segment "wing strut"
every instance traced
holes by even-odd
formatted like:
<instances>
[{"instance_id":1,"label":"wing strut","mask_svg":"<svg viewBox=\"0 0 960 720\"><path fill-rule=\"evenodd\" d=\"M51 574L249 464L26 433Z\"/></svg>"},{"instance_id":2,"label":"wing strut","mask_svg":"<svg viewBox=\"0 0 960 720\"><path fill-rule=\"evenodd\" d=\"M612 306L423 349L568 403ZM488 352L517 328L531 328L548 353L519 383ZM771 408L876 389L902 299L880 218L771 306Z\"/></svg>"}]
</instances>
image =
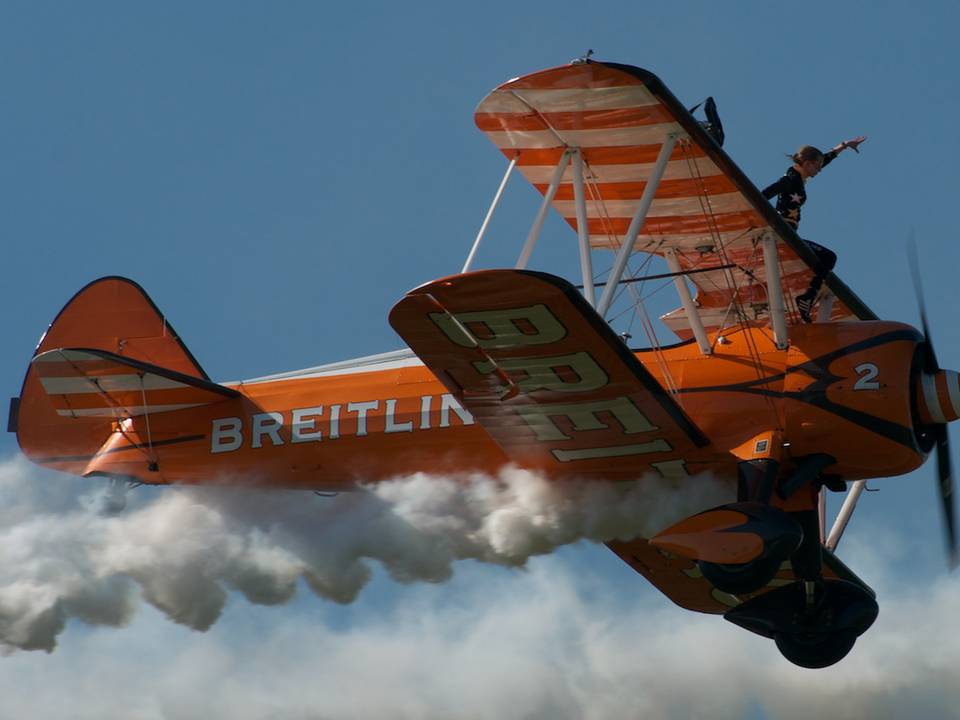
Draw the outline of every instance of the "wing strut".
<instances>
[{"instance_id":1,"label":"wing strut","mask_svg":"<svg viewBox=\"0 0 960 720\"><path fill-rule=\"evenodd\" d=\"M689 323L702 354L708 355L713 353L703 324L696 307L678 260L675 249L671 248L664 248L664 256L674 277L674 283Z\"/></svg>"},{"instance_id":2,"label":"wing strut","mask_svg":"<svg viewBox=\"0 0 960 720\"><path fill-rule=\"evenodd\" d=\"M822 487L818 496L818 508L819 530L819 535L821 544L826 543L826 514L827 510L826 501L826 493Z\"/></svg>"},{"instance_id":3,"label":"wing strut","mask_svg":"<svg viewBox=\"0 0 960 720\"><path fill-rule=\"evenodd\" d=\"M660 183L663 173L670 158L678 137L678 133L669 133L660 149L655 165L648 180L637 209L628 228L626 236L619 250L602 296L597 308L598 314L604 317L611 303L618 284L621 279L630 256L634 250L634 246L638 235L645 222L649 210Z\"/></svg>"},{"instance_id":4,"label":"wing strut","mask_svg":"<svg viewBox=\"0 0 960 720\"><path fill-rule=\"evenodd\" d=\"M818 315L818 322L829 322L831 318L835 296L829 289L822 296L819 304Z\"/></svg>"},{"instance_id":5,"label":"wing strut","mask_svg":"<svg viewBox=\"0 0 960 720\"><path fill-rule=\"evenodd\" d=\"M831 530L826 543L826 548L831 551L835 551L845 529L860 497L866 485L866 481L861 480L853 483L845 498L844 502Z\"/></svg>"},{"instance_id":6,"label":"wing strut","mask_svg":"<svg viewBox=\"0 0 960 720\"><path fill-rule=\"evenodd\" d=\"M788 344L786 320L782 290L778 255L775 236L771 233L766 233L762 239L768 298L768 307L773 328L776 347L781 350L786 348Z\"/></svg>"},{"instance_id":7,"label":"wing strut","mask_svg":"<svg viewBox=\"0 0 960 720\"><path fill-rule=\"evenodd\" d=\"M575 199L577 225L580 253L580 257L584 288L584 297L592 307L596 307L595 289L593 284L592 261L590 251L588 221L585 198L585 191L583 175L583 156L580 147L573 149L572 163L573 167L573 187Z\"/></svg>"},{"instance_id":8,"label":"wing strut","mask_svg":"<svg viewBox=\"0 0 960 720\"><path fill-rule=\"evenodd\" d=\"M460 273L465 273L469 271L472 264L481 241L486 231L490 221L499 203L508 180L519 158L519 151L511 160L480 229L465 263Z\"/></svg>"},{"instance_id":9,"label":"wing strut","mask_svg":"<svg viewBox=\"0 0 960 720\"><path fill-rule=\"evenodd\" d=\"M140 388L141 400L143 404L143 414L147 437L148 470L155 472L158 468L158 460L154 448L152 438L152 433L150 423L150 407L146 392L146 387L145 374L138 374Z\"/></svg>"},{"instance_id":10,"label":"wing strut","mask_svg":"<svg viewBox=\"0 0 960 720\"><path fill-rule=\"evenodd\" d=\"M550 185L545 195L514 269L525 269L539 236L549 208L555 196L565 170L570 163L570 150L564 150L552 177Z\"/></svg>"}]
</instances>

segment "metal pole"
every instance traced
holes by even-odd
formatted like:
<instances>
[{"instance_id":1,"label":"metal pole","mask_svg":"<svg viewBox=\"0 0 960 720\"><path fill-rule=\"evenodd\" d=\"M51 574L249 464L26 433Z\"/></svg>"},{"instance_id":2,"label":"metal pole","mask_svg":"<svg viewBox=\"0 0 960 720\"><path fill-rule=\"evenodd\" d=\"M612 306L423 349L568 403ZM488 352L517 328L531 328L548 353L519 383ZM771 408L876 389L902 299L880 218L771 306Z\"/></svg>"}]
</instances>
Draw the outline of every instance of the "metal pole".
<instances>
[{"instance_id":1,"label":"metal pole","mask_svg":"<svg viewBox=\"0 0 960 720\"><path fill-rule=\"evenodd\" d=\"M828 537L826 544L826 548L834 552L856 506L857 502L865 487L866 481L855 481L849 490Z\"/></svg>"},{"instance_id":2,"label":"metal pole","mask_svg":"<svg viewBox=\"0 0 960 720\"><path fill-rule=\"evenodd\" d=\"M679 261L673 248L664 248L664 256L671 271L678 274L674 277L674 283L692 330L702 353L706 355L713 354L706 333L680 267Z\"/></svg>"},{"instance_id":3,"label":"metal pole","mask_svg":"<svg viewBox=\"0 0 960 720\"><path fill-rule=\"evenodd\" d=\"M545 194L539 210L515 267L517 269L525 268L541 231L549 207L555 196L564 172L570 161L569 151L565 149L561 155L560 160L556 168L550 184Z\"/></svg>"},{"instance_id":4,"label":"metal pole","mask_svg":"<svg viewBox=\"0 0 960 720\"><path fill-rule=\"evenodd\" d=\"M572 160L573 164L573 183L576 211L581 267L583 279L585 300L592 306L596 307L596 301L592 275L592 262L590 253L588 225L585 197L582 154L580 148L574 148Z\"/></svg>"},{"instance_id":5,"label":"metal pole","mask_svg":"<svg viewBox=\"0 0 960 720\"><path fill-rule=\"evenodd\" d=\"M632 219L624 240L619 250L597 309L601 317L605 315L613 299L617 284L621 279L629 258L633 251L636 239L644 223L661 180L667 163L677 140L677 135L670 133L662 145L655 164L643 193L638 207Z\"/></svg>"},{"instance_id":6,"label":"metal pole","mask_svg":"<svg viewBox=\"0 0 960 720\"><path fill-rule=\"evenodd\" d=\"M768 298L768 306L774 333L775 342L778 349L786 349L788 342L786 321L779 269L779 259L776 246L776 239L769 232L762 239Z\"/></svg>"},{"instance_id":7,"label":"metal pole","mask_svg":"<svg viewBox=\"0 0 960 720\"><path fill-rule=\"evenodd\" d=\"M827 507L826 500L826 493L825 488L821 487L818 498L819 530L819 534L821 545L826 541L826 511Z\"/></svg>"},{"instance_id":8,"label":"metal pole","mask_svg":"<svg viewBox=\"0 0 960 720\"><path fill-rule=\"evenodd\" d=\"M488 225L499 202L507 182L517 162L519 156L519 152L511 161L501 182L496 194L485 218L477 235L471 250L463 267L460 273L465 273L469 271L481 241L486 231Z\"/></svg>"},{"instance_id":9,"label":"metal pole","mask_svg":"<svg viewBox=\"0 0 960 720\"><path fill-rule=\"evenodd\" d=\"M823 296L820 301L817 318L817 322L830 322L834 300L835 296L828 290Z\"/></svg>"}]
</instances>

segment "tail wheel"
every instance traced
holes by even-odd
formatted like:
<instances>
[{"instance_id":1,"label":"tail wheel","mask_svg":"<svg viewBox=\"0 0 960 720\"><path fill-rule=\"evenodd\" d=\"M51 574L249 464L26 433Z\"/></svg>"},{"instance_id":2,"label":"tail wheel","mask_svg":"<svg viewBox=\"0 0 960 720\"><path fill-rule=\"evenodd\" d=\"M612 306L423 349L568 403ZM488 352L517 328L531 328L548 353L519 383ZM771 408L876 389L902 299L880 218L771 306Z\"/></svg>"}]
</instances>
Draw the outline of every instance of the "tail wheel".
<instances>
[{"instance_id":1,"label":"tail wheel","mask_svg":"<svg viewBox=\"0 0 960 720\"><path fill-rule=\"evenodd\" d=\"M856 632L848 629L829 632L790 633L786 632L775 633L774 640L781 654L792 663L805 668L816 669L827 667L836 663L847 655L853 647L857 638Z\"/></svg>"}]
</instances>

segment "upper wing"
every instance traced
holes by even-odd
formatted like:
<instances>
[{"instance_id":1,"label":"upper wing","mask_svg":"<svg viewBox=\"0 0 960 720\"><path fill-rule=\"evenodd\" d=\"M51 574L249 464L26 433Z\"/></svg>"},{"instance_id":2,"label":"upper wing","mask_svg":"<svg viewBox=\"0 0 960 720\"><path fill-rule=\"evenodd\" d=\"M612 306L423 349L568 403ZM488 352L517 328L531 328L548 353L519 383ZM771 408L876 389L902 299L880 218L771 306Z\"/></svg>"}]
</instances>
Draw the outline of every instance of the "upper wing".
<instances>
[{"instance_id":1,"label":"upper wing","mask_svg":"<svg viewBox=\"0 0 960 720\"><path fill-rule=\"evenodd\" d=\"M555 474L617 478L635 477L654 468L665 474L681 471L685 452L709 444L699 429L572 286L558 277L527 271L491 270L450 277L414 289L394 307L389 317L393 327L511 458L528 467L537 467Z\"/></svg>"},{"instance_id":2,"label":"upper wing","mask_svg":"<svg viewBox=\"0 0 960 720\"><path fill-rule=\"evenodd\" d=\"M475 122L541 193L545 193L565 150L580 147L584 159L589 242L593 248L620 248L661 149L669 134L679 135L634 249L662 255L672 248L683 270L708 270L687 276L698 288L699 313L707 330L722 327L735 300L750 321L765 317L767 303L763 254L758 241L768 232L783 240L778 245L782 289L788 304L788 321L798 321L789 299L805 291L819 261L739 169L655 75L639 68L608 63L586 62L543 71L509 81L493 91L477 107ZM833 320L872 319L874 314L835 276L827 281L839 300L831 311ZM567 167L553 201L554 208L576 229L577 225L571 169ZM682 309L663 317L672 330L689 335Z\"/></svg>"}]
</instances>

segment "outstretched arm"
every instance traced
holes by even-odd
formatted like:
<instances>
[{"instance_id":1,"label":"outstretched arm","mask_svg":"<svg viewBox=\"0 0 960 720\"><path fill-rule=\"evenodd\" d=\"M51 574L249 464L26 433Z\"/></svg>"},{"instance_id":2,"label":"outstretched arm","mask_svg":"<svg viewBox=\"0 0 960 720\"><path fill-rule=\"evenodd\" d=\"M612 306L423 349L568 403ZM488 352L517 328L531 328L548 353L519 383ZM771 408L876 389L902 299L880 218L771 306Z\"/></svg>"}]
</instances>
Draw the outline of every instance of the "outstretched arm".
<instances>
[{"instance_id":1,"label":"outstretched arm","mask_svg":"<svg viewBox=\"0 0 960 720\"><path fill-rule=\"evenodd\" d=\"M859 154L858 146L866 140L866 136L861 136L848 140L844 141L837 145L825 154L824 155L823 167L831 162L839 153L848 148L850 148Z\"/></svg>"},{"instance_id":2,"label":"outstretched arm","mask_svg":"<svg viewBox=\"0 0 960 720\"><path fill-rule=\"evenodd\" d=\"M848 148L852 149L859 154L858 146L868 139L862 135L850 140L844 141L833 148L830 152L837 154Z\"/></svg>"}]
</instances>

